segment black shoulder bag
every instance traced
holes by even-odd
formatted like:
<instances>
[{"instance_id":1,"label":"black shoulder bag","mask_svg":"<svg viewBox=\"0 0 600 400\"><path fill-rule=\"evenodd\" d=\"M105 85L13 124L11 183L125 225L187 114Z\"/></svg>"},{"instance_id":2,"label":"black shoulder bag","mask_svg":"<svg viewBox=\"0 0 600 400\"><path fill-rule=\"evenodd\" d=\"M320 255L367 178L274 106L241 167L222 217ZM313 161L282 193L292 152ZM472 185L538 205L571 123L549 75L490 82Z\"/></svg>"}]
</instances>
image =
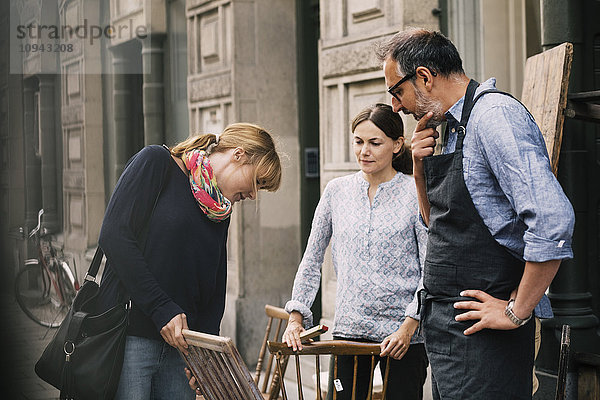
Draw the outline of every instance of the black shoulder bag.
<instances>
[{"instance_id":1,"label":"black shoulder bag","mask_svg":"<svg viewBox=\"0 0 600 400\"><path fill-rule=\"evenodd\" d=\"M42 379L60 390L60 399L75 400L102 400L114 398L119 382L124 356L125 341L131 302L121 303L100 314L94 312L100 287L95 278L99 270L104 253L102 249L98 246L83 284L76 296L67 315L53 338L49 343L35 366L35 372ZM155 200L148 224L170 173L171 163L170 162L159 192ZM148 225L144 231L147 235Z\"/></svg>"}]
</instances>

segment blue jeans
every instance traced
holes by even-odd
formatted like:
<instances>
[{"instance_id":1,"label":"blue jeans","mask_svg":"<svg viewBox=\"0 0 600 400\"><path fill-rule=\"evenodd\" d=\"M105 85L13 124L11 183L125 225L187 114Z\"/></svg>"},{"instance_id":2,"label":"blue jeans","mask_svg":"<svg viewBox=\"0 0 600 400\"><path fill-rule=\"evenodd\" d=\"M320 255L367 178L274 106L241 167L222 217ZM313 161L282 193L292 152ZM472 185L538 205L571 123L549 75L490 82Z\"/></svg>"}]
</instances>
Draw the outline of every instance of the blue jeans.
<instances>
[{"instance_id":1,"label":"blue jeans","mask_svg":"<svg viewBox=\"0 0 600 400\"><path fill-rule=\"evenodd\" d=\"M158 400L162 399L169 400L173 399L194 400L195 395L188 385L184 369L186 365L177 350L163 341L134 336L127 336L126 340L124 361L116 396L114 400Z\"/></svg>"}]
</instances>

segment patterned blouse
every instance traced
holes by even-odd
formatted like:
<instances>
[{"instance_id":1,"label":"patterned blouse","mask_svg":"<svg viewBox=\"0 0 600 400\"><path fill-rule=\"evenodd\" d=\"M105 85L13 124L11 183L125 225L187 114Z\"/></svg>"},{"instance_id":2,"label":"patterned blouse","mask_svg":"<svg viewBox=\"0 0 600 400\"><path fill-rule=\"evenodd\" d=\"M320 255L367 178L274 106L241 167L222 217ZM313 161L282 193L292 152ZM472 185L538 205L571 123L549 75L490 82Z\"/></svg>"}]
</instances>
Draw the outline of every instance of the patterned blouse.
<instances>
[{"instance_id":1,"label":"patterned blouse","mask_svg":"<svg viewBox=\"0 0 600 400\"><path fill-rule=\"evenodd\" d=\"M348 338L361 338L379 342L399 328L407 315L418 320L416 289L422 285L422 275L426 246L426 230L418 220L418 207L414 179L410 176L398 173L389 181L379 185L371 206L368 196L369 184L360 172L334 179L326 186L315 212L308 244L295 278L292 299L285 305L286 312L297 311L303 315L306 328L313 325L313 316L310 310L320 285L321 269L326 249L331 241L332 260L337 279L336 303L333 335ZM413 344L423 342L422 338L415 335L412 340Z\"/></svg>"}]
</instances>

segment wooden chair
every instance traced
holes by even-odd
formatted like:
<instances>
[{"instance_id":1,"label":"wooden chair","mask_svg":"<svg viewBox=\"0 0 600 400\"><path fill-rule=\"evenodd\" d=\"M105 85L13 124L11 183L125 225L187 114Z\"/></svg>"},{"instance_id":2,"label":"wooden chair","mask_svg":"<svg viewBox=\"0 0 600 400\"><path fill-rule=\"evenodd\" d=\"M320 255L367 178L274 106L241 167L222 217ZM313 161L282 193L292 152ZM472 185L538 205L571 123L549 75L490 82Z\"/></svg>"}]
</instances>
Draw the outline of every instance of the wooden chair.
<instances>
[{"instance_id":1,"label":"wooden chair","mask_svg":"<svg viewBox=\"0 0 600 400\"><path fill-rule=\"evenodd\" d=\"M188 330L184 330L183 335L189 346L187 355L181 353L198 384L203 395L206 400L264 400L264 399L248 369L230 338L201 333Z\"/></svg>"},{"instance_id":2,"label":"wooden chair","mask_svg":"<svg viewBox=\"0 0 600 400\"><path fill-rule=\"evenodd\" d=\"M252 399L256 397L239 397L241 392L248 396L255 396L257 391L261 396L260 400L274 400L279 398L280 379L279 370L274 367L274 355L269 353L268 362L264 364L268 341L280 341L288 320L289 314L284 309L266 304L265 309L267 321L264 339L259 354L254 377L251 384L246 381L250 373L230 338L210 335L189 331L184 331L184 336L190 346L190 355L185 358L188 365L198 381L206 399ZM287 363L284 361L281 369L284 374ZM196 366L197 371L192 367Z\"/></svg>"},{"instance_id":3,"label":"wooden chair","mask_svg":"<svg viewBox=\"0 0 600 400\"><path fill-rule=\"evenodd\" d=\"M287 324L289 315L284 309L266 304L265 307L265 312L267 316L267 323L264 337L259 354L256 368L254 380L265 400L273 400L279 398L280 375L276 367L274 369L274 355L270 353L263 372L263 362L266 354L268 341L279 342ZM284 374L287 366L287 356L282 362L282 371ZM261 383L261 376L262 378L262 386Z\"/></svg>"},{"instance_id":4,"label":"wooden chair","mask_svg":"<svg viewBox=\"0 0 600 400\"><path fill-rule=\"evenodd\" d=\"M284 343L268 341L268 345L269 351L276 356L277 368L283 370L283 366L289 356L293 355L295 359L297 382L298 400L304 400L304 394L302 384L299 356L315 355L316 387L317 400L323 400L323 395L321 390L320 373L320 362L319 357L322 355L332 355L334 358L334 379L337 379L337 358L341 355L348 355L355 356L354 361L354 375L352 391L353 398L355 398L358 356L361 355L371 355L371 369L368 400L373 400L373 385L375 366L375 356L380 355L380 348L379 344L371 344L348 341L331 340L327 341L314 342L305 344L301 351L294 351ZM387 386L389 368L386 368L383 383L382 398L385 398ZM287 400L287 393L283 382L280 387L283 400ZM334 400L337 398L337 394L334 390L333 397Z\"/></svg>"}]
</instances>

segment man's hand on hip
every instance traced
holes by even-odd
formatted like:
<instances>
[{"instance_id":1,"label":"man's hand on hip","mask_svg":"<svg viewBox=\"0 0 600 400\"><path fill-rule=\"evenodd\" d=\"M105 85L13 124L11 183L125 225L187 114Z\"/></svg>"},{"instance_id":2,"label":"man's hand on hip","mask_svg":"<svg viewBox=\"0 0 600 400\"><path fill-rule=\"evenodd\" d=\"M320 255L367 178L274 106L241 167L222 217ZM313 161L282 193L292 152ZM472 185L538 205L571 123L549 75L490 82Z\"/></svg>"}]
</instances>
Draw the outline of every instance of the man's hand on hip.
<instances>
[{"instance_id":1,"label":"man's hand on hip","mask_svg":"<svg viewBox=\"0 0 600 400\"><path fill-rule=\"evenodd\" d=\"M475 299L471 301L462 301L454 303L454 309L470 310L455 316L455 321L460 321L479 320L470 327L464 331L464 335L470 335L485 329L510 330L518 327L506 316L505 312L508 301L504 300L498 299L480 290L465 290L459 294L464 297L471 297Z\"/></svg>"}]
</instances>

